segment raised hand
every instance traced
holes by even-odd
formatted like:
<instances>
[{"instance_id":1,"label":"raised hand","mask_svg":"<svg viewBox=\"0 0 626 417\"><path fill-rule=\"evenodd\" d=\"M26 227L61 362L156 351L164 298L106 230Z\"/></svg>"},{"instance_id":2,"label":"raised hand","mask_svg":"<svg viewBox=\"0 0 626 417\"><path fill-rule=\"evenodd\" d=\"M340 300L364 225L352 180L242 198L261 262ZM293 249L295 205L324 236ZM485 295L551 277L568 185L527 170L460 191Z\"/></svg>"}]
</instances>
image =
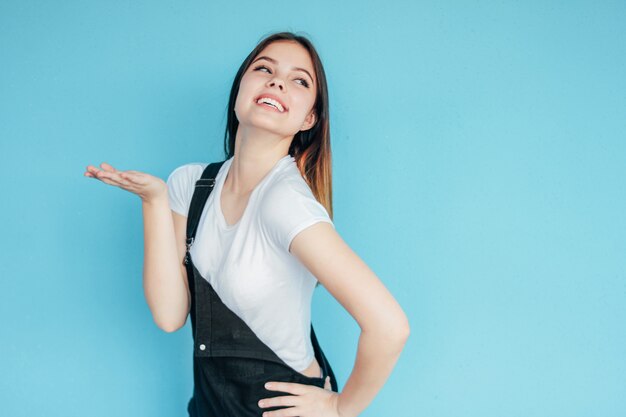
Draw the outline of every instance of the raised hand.
<instances>
[{"instance_id":1,"label":"raised hand","mask_svg":"<svg viewBox=\"0 0 626 417\"><path fill-rule=\"evenodd\" d=\"M87 177L97 179L107 184L116 186L139 196L143 202L151 203L157 199L167 199L167 184L161 179L152 175L133 170L123 171L119 171L109 164L103 162L100 169L92 165L88 165L84 174Z\"/></svg>"}]
</instances>

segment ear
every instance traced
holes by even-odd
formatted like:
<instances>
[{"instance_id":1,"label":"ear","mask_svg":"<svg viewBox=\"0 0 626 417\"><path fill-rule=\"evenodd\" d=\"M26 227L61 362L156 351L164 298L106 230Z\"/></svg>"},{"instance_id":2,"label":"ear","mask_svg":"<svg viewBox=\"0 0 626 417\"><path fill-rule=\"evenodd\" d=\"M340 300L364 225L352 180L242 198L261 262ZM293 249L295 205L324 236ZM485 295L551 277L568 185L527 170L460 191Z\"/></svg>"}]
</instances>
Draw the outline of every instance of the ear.
<instances>
[{"instance_id":1,"label":"ear","mask_svg":"<svg viewBox=\"0 0 626 417\"><path fill-rule=\"evenodd\" d=\"M301 131L305 131L310 129L316 122L317 120L317 116L314 108L307 116L301 128Z\"/></svg>"}]
</instances>

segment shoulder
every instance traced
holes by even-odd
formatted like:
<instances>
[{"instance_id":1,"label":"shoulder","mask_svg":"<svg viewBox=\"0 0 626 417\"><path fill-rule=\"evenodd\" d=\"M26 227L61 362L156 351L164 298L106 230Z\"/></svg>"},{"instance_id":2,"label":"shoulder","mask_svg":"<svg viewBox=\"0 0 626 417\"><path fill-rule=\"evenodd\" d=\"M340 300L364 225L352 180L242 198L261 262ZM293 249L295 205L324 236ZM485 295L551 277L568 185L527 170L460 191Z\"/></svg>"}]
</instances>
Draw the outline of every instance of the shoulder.
<instances>
[{"instance_id":1,"label":"shoulder","mask_svg":"<svg viewBox=\"0 0 626 417\"><path fill-rule=\"evenodd\" d=\"M172 210L182 215L186 216L188 212L189 206L195 187L195 183L201 176L208 163L192 162L180 166L176 168L171 172L166 181L168 192L169 205Z\"/></svg>"},{"instance_id":2,"label":"shoulder","mask_svg":"<svg viewBox=\"0 0 626 417\"><path fill-rule=\"evenodd\" d=\"M306 203L314 205L319 204L309 186L297 170L297 173L289 172L282 172L268 186L264 192L260 203L262 208L273 210L279 210L283 207L292 207L299 204Z\"/></svg>"},{"instance_id":3,"label":"shoulder","mask_svg":"<svg viewBox=\"0 0 626 417\"><path fill-rule=\"evenodd\" d=\"M194 180L199 178L206 167L209 163L196 162L192 162L176 167L169 175L167 181L168 183L172 181L179 182L183 180Z\"/></svg>"},{"instance_id":4,"label":"shoulder","mask_svg":"<svg viewBox=\"0 0 626 417\"><path fill-rule=\"evenodd\" d=\"M288 250L290 242L299 232L316 223L322 221L333 224L324 206L318 202L307 183L297 171L298 175L290 174L277 176L273 182L266 188L259 203L259 212L262 226L268 235L282 248Z\"/></svg>"}]
</instances>

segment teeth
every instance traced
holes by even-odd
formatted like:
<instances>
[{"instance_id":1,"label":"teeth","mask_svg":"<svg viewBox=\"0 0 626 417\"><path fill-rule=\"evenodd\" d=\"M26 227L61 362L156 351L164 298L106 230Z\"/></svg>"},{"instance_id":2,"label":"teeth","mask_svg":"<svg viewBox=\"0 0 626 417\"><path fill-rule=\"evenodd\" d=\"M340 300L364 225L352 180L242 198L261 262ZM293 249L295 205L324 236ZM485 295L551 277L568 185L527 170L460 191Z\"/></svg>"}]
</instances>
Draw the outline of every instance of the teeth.
<instances>
[{"instance_id":1,"label":"teeth","mask_svg":"<svg viewBox=\"0 0 626 417\"><path fill-rule=\"evenodd\" d=\"M257 103L264 103L272 105L277 108L280 112L283 112L284 110L282 105L277 101L267 97L263 97L259 99L258 98Z\"/></svg>"}]
</instances>

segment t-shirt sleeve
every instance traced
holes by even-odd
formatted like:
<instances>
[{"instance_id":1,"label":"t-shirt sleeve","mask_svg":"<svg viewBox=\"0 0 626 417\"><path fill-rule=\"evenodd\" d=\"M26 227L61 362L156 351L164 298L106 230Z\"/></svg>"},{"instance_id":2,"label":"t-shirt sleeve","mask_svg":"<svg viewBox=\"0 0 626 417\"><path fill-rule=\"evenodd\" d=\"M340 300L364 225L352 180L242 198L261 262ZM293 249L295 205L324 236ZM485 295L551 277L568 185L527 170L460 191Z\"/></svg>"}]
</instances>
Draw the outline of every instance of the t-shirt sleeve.
<instances>
[{"instance_id":1,"label":"t-shirt sleeve","mask_svg":"<svg viewBox=\"0 0 626 417\"><path fill-rule=\"evenodd\" d=\"M265 229L271 240L281 248L288 252L292 240L298 233L318 222L326 222L335 227L333 222L324 206L316 200L308 185L304 183L286 181L282 183L274 184L264 197L261 207L261 217Z\"/></svg>"},{"instance_id":2,"label":"t-shirt sleeve","mask_svg":"<svg viewBox=\"0 0 626 417\"><path fill-rule=\"evenodd\" d=\"M168 189L168 199L171 210L186 217L188 216L189 208L195 187L195 183L201 176L205 165L198 163L189 163L181 166L173 170L168 177L166 182Z\"/></svg>"}]
</instances>

